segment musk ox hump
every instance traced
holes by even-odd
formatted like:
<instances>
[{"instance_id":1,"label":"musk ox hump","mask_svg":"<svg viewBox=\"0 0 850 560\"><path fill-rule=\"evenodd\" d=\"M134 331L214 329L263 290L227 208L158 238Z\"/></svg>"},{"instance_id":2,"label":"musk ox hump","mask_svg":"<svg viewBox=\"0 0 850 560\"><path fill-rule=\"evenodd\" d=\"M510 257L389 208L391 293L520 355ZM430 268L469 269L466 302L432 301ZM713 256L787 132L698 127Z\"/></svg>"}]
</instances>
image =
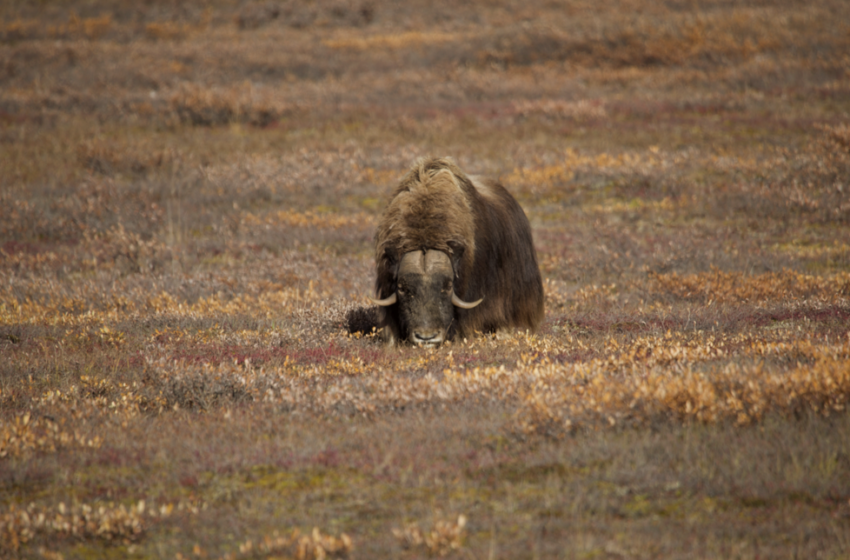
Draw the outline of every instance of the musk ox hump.
<instances>
[{"instance_id":1,"label":"musk ox hump","mask_svg":"<svg viewBox=\"0 0 850 560\"><path fill-rule=\"evenodd\" d=\"M413 181L408 184L408 188L412 193L423 189L438 190L444 192L450 192L455 191L463 195L464 193L456 175L449 168L441 168L441 169L420 173L418 181Z\"/></svg>"}]
</instances>

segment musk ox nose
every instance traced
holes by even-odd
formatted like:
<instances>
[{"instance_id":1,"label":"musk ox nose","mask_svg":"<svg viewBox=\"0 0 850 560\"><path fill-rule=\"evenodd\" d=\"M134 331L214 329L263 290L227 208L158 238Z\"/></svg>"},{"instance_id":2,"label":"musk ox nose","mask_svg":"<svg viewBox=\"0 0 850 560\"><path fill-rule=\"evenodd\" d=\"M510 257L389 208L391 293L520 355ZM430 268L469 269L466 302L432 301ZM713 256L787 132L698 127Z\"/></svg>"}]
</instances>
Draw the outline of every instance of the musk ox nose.
<instances>
[{"instance_id":1,"label":"musk ox nose","mask_svg":"<svg viewBox=\"0 0 850 560\"><path fill-rule=\"evenodd\" d=\"M418 344L436 344L442 341L442 337L439 336L439 333L435 332L430 333L424 332L413 332L413 338L414 342Z\"/></svg>"}]
</instances>

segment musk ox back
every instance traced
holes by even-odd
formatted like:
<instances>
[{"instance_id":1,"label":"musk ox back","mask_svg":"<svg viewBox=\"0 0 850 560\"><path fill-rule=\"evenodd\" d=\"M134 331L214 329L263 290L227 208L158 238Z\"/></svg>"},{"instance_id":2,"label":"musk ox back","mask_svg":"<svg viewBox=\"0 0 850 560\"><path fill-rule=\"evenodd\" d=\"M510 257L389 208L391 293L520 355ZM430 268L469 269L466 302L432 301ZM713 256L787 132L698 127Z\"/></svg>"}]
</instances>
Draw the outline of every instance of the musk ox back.
<instances>
[{"instance_id":1,"label":"musk ox back","mask_svg":"<svg viewBox=\"0 0 850 560\"><path fill-rule=\"evenodd\" d=\"M415 163L395 190L379 224L376 236L376 288L378 309L373 313L361 312L349 315L349 329L358 330L357 317L373 316L377 327L383 327L383 338L390 343L409 341L419 345L437 345L456 336L467 337L478 331L486 333L505 328L537 329L544 316L543 290L529 223L522 209L506 189L496 182L470 179L451 159L421 159Z\"/></svg>"}]
</instances>

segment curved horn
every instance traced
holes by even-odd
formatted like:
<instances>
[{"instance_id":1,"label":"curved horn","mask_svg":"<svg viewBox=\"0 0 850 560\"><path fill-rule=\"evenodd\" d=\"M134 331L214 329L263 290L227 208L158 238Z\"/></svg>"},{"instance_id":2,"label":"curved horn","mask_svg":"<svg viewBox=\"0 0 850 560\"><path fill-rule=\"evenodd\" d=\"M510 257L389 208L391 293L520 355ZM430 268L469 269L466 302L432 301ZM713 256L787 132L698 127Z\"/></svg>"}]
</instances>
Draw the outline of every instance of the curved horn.
<instances>
[{"instance_id":1,"label":"curved horn","mask_svg":"<svg viewBox=\"0 0 850 560\"><path fill-rule=\"evenodd\" d=\"M384 299L378 300L374 299L370 297L370 300L375 304L383 307L395 304L397 301L397 293L394 292L392 295Z\"/></svg>"},{"instance_id":2,"label":"curved horn","mask_svg":"<svg viewBox=\"0 0 850 560\"><path fill-rule=\"evenodd\" d=\"M482 298L474 302L469 303L465 302L458 297L453 291L451 300L453 305L465 309L471 309L479 305L483 300Z\"/></svg>"}]
</instances>

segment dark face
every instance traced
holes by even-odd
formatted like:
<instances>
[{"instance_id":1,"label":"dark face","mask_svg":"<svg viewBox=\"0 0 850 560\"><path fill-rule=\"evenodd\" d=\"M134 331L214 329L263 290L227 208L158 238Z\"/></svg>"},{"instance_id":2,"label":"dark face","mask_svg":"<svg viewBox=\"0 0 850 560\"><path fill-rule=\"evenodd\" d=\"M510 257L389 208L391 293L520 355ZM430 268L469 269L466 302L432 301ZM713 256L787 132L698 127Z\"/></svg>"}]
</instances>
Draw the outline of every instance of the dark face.
<instances>
[{"instance_id":1,"label":"dark face","mask_svg":"<svg viewBox=\"0 0 850 560\"><path fill-rule=\"evenodd\" d=\"M454 308L452 301L453 289L453 271L450 259L446 254L440 251L429 250L406 253L400 262L397 280L397 293L400 318L407 328L408 338L412 343L422 346L436 346L446 340L453 320Z\"/></svg>"}]
</instances>

